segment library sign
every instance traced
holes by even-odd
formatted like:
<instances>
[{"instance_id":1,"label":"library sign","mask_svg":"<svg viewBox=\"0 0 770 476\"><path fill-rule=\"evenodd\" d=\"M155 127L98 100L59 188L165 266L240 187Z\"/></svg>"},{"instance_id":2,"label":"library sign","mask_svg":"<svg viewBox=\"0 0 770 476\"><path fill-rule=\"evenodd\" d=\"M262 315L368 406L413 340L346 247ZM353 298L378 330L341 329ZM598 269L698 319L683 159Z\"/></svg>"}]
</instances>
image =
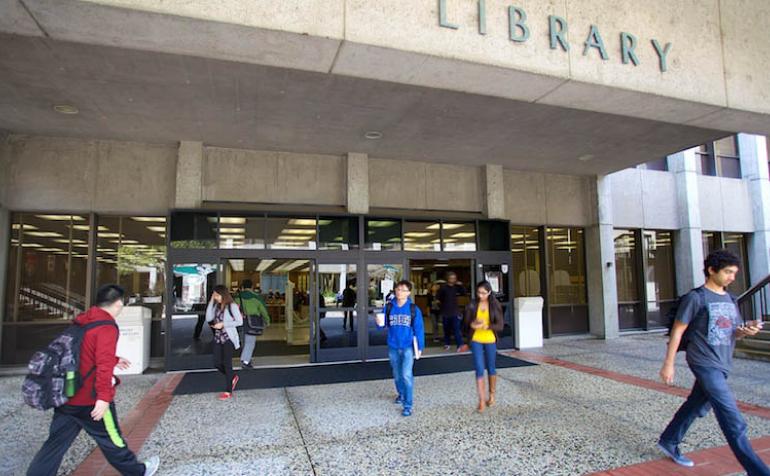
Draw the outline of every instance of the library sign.
<instances>
[{"instance_id":1,"label":"library sign","mask_svg":"<svg viewBox=\"0 0 770 476\"><path fill-rule=\"evenodd\" d=\"M523 43L530 39L530 29L526 12L522 7L508 6L509 26L509 37L512 42ZM559 48L565 52L569 51L570 45L566 37L568 30L568 24L565 19L556 15L548 15L549 28L550 48L555 50ZM632 64L637 67L640 63L635 51L639 45L635 36L626 32L620 32L621 60L623 64ZM601 35L597 26L592 24L583 45L583 56L587 56L592 49L596 49L602 60L610 60ZM651 46L658 56L660 71L667 72L667 64L666 59L671 47L671 43L661 44L655 39L651 39ZM459 26L448 21L446 0L439 0L439 23L441 27L458 30ZM478 0L478 31L480 35L486 35L486 0Z\"/></svg>"}]
</instances>

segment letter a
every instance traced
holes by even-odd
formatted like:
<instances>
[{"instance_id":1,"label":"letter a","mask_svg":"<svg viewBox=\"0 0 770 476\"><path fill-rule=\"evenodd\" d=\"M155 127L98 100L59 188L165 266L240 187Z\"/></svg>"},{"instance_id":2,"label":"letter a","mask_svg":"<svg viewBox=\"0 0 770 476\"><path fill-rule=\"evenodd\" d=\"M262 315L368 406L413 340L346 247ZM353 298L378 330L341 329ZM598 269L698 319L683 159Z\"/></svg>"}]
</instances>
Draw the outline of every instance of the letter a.
<instances>
[{"instance_id":1,"label":"letter a","mask_svg":"<svg viewBox=\"0 0 770 476\"><path fill-rule=\"evenodd\" d=\"M601 37L596 26L592 24L590 27L590 32L585 44L583 55L584 56L588 55L589 48L593 47L597 48L600 52L601 56L604 61L609 59L604 45Z\"/></svg>"}]
</instances>

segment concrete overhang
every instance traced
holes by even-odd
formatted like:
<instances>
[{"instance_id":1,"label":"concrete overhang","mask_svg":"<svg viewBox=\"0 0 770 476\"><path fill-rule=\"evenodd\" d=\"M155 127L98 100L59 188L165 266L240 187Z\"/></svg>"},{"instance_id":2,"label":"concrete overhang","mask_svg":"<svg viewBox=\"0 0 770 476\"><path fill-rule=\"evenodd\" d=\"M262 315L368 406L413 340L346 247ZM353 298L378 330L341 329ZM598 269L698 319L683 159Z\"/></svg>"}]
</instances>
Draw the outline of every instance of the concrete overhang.
<instances>
[{"instance_id":1,"label":"concrete overhang","mask_svg":"<svg viewBox=\"0 0 770 476\"><path fill-rule=\"evenodd\" d=\"M0 129L22 133L169 143L182 140L201 141L212 146L333 154L364 152L376 157L469 165L496 164L519 170L585 175L610 173L735 132L770 132L770 107L761 102L752 110L729 107L718 92L699 102L688 91L677 97L578 80L579 71L545 72L432 55L414 47L388 48L367 37L359 3L349 0L342 11L313 4L309 22L298 24L288 12L299 0L281 2L273 17L258 17L265 24L231 21L211 15L193 19L182 11L156 11L163 5L177 6L196 2L111 1L118 6L75 0L0 0ZM53 105L75 105L80 114L65 117L52 111ZM362 136L371 130L382 134L381 140L369 141ZM255 2L252 8L263 8L272 2ZM235 4L230 0L219 3L223 10ZM277 30L271 21L287 27Z\"/></svg>"}]
</instances>

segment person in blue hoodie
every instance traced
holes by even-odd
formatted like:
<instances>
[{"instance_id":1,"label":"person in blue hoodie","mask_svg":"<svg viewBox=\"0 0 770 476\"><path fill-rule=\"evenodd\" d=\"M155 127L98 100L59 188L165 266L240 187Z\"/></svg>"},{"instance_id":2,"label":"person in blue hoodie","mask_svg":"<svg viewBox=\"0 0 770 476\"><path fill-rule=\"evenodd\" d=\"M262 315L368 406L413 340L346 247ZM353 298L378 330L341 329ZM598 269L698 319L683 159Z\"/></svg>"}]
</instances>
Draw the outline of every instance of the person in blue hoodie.
<instances>
[{"instance_id":1,"label":"person in blue hoodie","mask_svg":"<svg viewBox=\"0 0 770 476\"><path fill-rule=\"evenodd\" d=\"M398 394L395 404L403 404L402 416L411 416L413 405L413 388L414 384L413 369L414 360L419 358L425 345L423 318L419 307L413 304L410 298L412 285L408 280L402 280L395 285L395 298L385 306L385 318L381 321L376 322L377 327L381 329L388 328L388 334L387 341L389 349L389 357Z\"/></svg>"}]
</instances>

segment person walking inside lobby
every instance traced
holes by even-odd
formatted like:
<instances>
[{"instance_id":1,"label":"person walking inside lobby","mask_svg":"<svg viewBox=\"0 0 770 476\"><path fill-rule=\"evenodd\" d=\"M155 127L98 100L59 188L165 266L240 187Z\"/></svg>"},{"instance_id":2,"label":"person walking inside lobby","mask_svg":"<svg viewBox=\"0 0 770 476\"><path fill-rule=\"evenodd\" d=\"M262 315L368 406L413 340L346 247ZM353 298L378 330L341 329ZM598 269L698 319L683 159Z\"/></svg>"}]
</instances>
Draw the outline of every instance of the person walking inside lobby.
<instances>
[{"instance_id":1,"label":"person walking inside lobby","mask_svg":"<svg viewBox=\"0 0 770 476\"><path fill-rule=\"evenodd\" d=\"M234 373L232 365L232 360L236 349L240 347L239 333L237 328L243 324L243 319L239 309L226 287L222 285L216 285L206 311L206 320L214 331L214 344L213 359L215 368L225 375L224 392L217 397L222 400L230 399L239 379Z\"/></svg>"},{"instance_id":2,"label":"person walking inside lobby","mask_svg":"<svg viewBox=\"0 0 770 476\"><path fill-rule=\"evenodd\" d=\"M456 273L449 271L446 276L446 284L442 285L438 294L438 299L440 303L440 313L442 317L442 323L444 330L444 349L449 350L451 343L451 336L454 332L455 341L458 350L463 346L463 342L461 326L461 317L459 309L457 297L468 295L461 283L458 283Z\"/></svg>"},{"instance_id":3,"label":"person walking inside lobby","mask_svg":"<svg viewBox=\"0 0 770 476\"><path fill-rule=\"evenodd\" d=\"M679 304L671 332L665 362L659 374L665 384L671 385L675 375L674 364L676 353L682 340L686 342L686 360L696 379L692 391L659 438L658 448L678 464L688 467L694 466L694 462L681 454L678 446L696 418L703 417L713 408L718 423L732 451L749 476L770 476L770 470L754 451L746 434L747 424L742 416L727 382L731 369L735 340L748 335L757 335L762 325L762 321L752 321L744 323L734 298L725 290L735 279L740 259L727 250L719 250L709 254L704 263L704 271L707 281L704 286L692 290L684 296Z\"/></svg>"},{"instance_id":4,"label":"person walking inside lobby","mask_svg":"<svg viewBox=\"0 0 770 476\"><path fill-rule=\"evenodd\" d=\"M395 285L395 299L386 305L384 315L378 315L375 324L380 329L388 329L387 341L390 361L392 367L395 384L398 392L398 396L394 403L403 405L402 416L411 416L413 407L413 388L414 384L413 369L414 360L419 358L425 346L423 321L420 309L410 299L412 284L407 280L402 280Z\"/></svg>"},{"instance_id":5,"label":"person walking inside lobby","mask_svg":"<svg viewBox=\"0 0 770 476\"><path fill-rule=\"evenodd\" d=\"M249 369L253 368L251 361L257 341L257 337L263 330L250 325L251 320L248 316L261 316L265 325L269 325L270 321L268 312L261 298L253 289L253 284L251 280L245 279L242 283L242 289L236 298L237 302L245 315L244 326L244 343L241 355L242 368Z\"/></svg>"},{"instance_id":6,"label":"person walking inside lobby","mask_svg":"<svg viewBox=\"0 0 770 476\"><path fill-rule=\"evenodd\" d=\"M479 413L485 411L487 406L491 407L495 405L496 385L497 379L495 363L497 348L497 332L502 331L504 326L504 319L502 306L494 296L490 282L482 281L477 284L476 297L466 309L463 321L463 327L469 330L468 334L475 368L476 384L479 399L478 408ZM488 374L489 386L489 396L487 401L484 377L485 368Z\"/></svg>"}]
</instances>

